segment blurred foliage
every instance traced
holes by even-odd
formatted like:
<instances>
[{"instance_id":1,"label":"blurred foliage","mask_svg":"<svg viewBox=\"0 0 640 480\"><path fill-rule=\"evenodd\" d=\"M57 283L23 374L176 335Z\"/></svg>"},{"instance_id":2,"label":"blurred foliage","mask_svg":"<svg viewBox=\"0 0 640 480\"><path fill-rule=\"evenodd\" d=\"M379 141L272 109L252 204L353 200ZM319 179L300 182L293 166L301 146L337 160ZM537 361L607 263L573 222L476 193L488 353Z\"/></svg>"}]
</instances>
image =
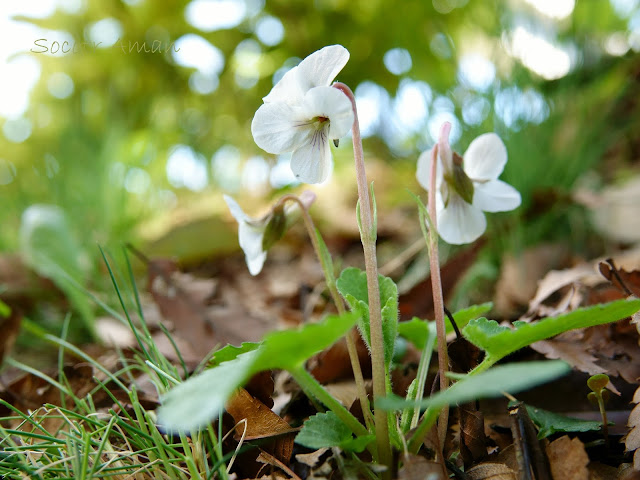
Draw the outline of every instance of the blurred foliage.
<instances>
[{"instance_id":1,"label":"blurred foliage","mask_svg":"<svg viewBox=\"0 0 640 480\"><path fill-rule=\"evenodd\" d=\"M578 250L586 248L584 232L576 228L586 221L584 208L574 205L570 194L580 176L592 168L601 172L601 181L610 181L638 160L639 92L640 61L632 48L619 57L606 53L604 45L617 32L632 38L631 19L638 16L637 8L615 12L626 2L578 1L570 17L551 21L526 1L406 0L399 5L381 0L236 0L245 13L241 22L232 28L195 28L185 13L198 1L84 1L76 13L60 9L47 19L21 19L47 29L46 46L69 35L77 42L89 41L93 24L108 17L121 26L120 44L63 55L25 53L41 62L42 72L25 116L34 127L28 140L16 143L0 136L0 152L11 181L2 186L0 249L17 250L21 213L32 204L53 204L64 210L74 242L96 263L99 259L97 245L116 245L150 235L151 221L185 213L175 207L193 207L193 218L224 211L219 190L236 193L242 188L243 164L253 156L263 156L272 167L277 160L261 151L251 139L250 124L254 113L282 70L327 44L340 43L351 51L351 59L338 78L359 94L359 86L378 87L380 115L364 145L370 156L385 159L391 167L413 165L419 152L433 144L433 123L443 111L458 119L459 140L455 146L461 153L477 134L495 130L506 142L510 157L503 179L522 191L524 206L515 213L491 218L494 253L556 238L565 238ZM520 26L565 47L571 58L571 71L557 80L546 80L527 69L513 51L513 37ZM202 95L202 72L178 63L171 46L189 33L200 37L216 47L224 57L223 69L207 81L219 84L213 91ZM189 150L208 178L205 189L190 189L167 177L167 159L177 147ZM396 108L403 85L413 85L423 92L428 114L406 127ZM459 68L467 53L479 53L493 64L496 76L480 89ZM260 42L255 30L269 16L280 20L285 36L272 47ZM394 75L385 65L385 54L400 47L410 54L410 69ZM62 100L51 95L51 77L61 71L73 80L73 93ZM349 142L345 140L335 154L338 162L348 157ZM419 190L412 175L397 189ZM224 236L218 243L227 252L234 237ZM149 47L161 43L160 51L138 51L142 43ZM464 110L475 103L476 116L469 119ZM197 241L198 255L204 255L201 242ZM258 192L269 195L265 184Z\"/></svg>"}]
</instances>

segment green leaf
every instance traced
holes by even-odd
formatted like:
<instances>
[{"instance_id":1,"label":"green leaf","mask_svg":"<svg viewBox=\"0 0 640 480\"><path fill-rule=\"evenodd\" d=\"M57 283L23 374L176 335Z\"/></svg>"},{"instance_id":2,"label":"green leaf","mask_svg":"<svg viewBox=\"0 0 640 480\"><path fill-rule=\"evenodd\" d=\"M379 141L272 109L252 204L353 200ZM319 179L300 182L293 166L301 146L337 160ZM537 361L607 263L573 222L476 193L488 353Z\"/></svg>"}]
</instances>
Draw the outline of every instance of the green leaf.
<instances>
[{"instance_id":1,"label":"green leaf","mask_svg":"<svg viewBox=\"0 0 640 480\"><path fill-rule=\"evenodd\" d=\"M245 343L240 347L227 347L217 352L223 358L231 359L186 380L167 393L162 399L162 405L158 410L158 423L169 431L188 432L203 427L216 418L231 394L254 374L264 370L297 368L313 355L332 344L352 328L358 318L355 314L350 313L339 316L329 316L318 324L309 324L296 329L272 333L266 336L262 344Z\"/></svg>"},{"instance_id":2,"label":"green leaf","mask_svg":"<svg viewBox=\"0 0 640 480\"><path fill-rule=\"evenodd\" d=\"M539 427L538 438L543 439L555 433L581 432L594 431L600 430L602 423L598 421L591 421L573 418L562 415L529 405L525 405L528 414L532 421Z\"/></svg>"},{"instance_id":3,"label":"green leaf","mask_svg":"<svg viewBox=\"0 0 640 480\"><path fill-rule=\"evenodd\" d=\"M177 386L162 397L162 404L157 411L159 425L163 426L168 432L190 432L205 426L218 416L231 394L248 380L256 368L256 361L260 355L260 349L239 355L234 359L186 380Z\"/></svg>"},{"instance_id":4,"label":"green leaf","mask_svg":"<svg viewBox=\"0 0 640 480\"><path fill-rule=\"evenodd\" d=\"M327 316L321 323L305 325L296 329L274 332L265 336L260 352L260 370L275 369L292 369L301 365L312 356L334 343L348 332L355 324L358 317L352 313L347 313L339 316L335 315Z\"/></svg>"},{"instance_id":5,"label":"green leaf","mask_svg":"<svg viewBox=\"0 0 640 480\"><path fill-rule=\"evenodd\" d=\"M419 350L423 350L427 335L427 330L431 330L434 335L436 331L435 321L427 321L415 317L411 320L406 322L400 322L398 325L398 334L412 342ZM489 311L494 305L490 302L472 306L461 310L453 314L454 320L460 330L472 320ZM445 321L447 334L455 331L448 318Z\"/></svg>"},{"instance_id":6,"label":"green leaf","mask_svg":"<svg viewBox=\"0 0 640 480\"><path fill-rule=\"evenodd\" d=\"M358 326L366 343L370 348L370 333L367 279L366 272L354 267L349 267L342 272L336 283L338 289L354 312L358 314L360 318ZM398 293L396 284L391 278L379 275L380 297L386 368L388 368L392 360L398 325Z\"/></svg>"},{"instance_id":7,"label":"green leaf","mask_svg":"<svg viewBox=\"0 0 640 480\"><path fill-rule=\"evenodd\" d=\"M420 402L420 407L425 408L429 407L440 408L446 405L463 403L482 398L502 396L504 392L515 393L549 381L566 374L570 369L569 365L561 361L534 362L518 363L495 367L485 372L474 375L468 375L444 391L439 392ZM376 401L376 408L382 408L386 410L398 410L416 405L415 403L396 396L390 396Z\"/></svg>"},{"instance_id":8,"label":"green leaf","mask_svg":"<svg viewBox=\"0 0 640 480\"><path fill-rule=\"evenodd\" d=\"M368 435L354 439L350 428L339 419L335 413L329 411L325 413L319 413L309 418L304 424L301 430L295 439L295 442L309 448L316 449L328 447L338 447L344 450L359 452L363 451L366 447L375 437L374 435Z\"/></svg>"},{"instance_id":9,"label":"green leaf","mask_svg":"<svg viewBox=\"0 0 640 480\"><path fill-rule=\"evenodd\" d=\"M640 309L640 300L621 300L579 309L572 312L555 317L549 317L534 323L514 322L514 329L505 326L501 326L495 321L482 318L470 322L463 330L464 336L472 343L486 352L487 357L486 361L493 363L510 354L522 348L538 341L544 340L569 330L594 326L612 322L628 317Z\"/></svg>"},{"instance_id":10,"label":"green leaf","mask_svg":"<svg viewBox=\"0 0 640 480\"><path fill-rule=\"evenodd\" d=\"M261 345L261 343L251 342L243 342L239 347L231 345L228 345L216 351L213 355L209 363L209 369L228 361L233 360L241 354L258 349Z\"/></svg>"}]
</instances>

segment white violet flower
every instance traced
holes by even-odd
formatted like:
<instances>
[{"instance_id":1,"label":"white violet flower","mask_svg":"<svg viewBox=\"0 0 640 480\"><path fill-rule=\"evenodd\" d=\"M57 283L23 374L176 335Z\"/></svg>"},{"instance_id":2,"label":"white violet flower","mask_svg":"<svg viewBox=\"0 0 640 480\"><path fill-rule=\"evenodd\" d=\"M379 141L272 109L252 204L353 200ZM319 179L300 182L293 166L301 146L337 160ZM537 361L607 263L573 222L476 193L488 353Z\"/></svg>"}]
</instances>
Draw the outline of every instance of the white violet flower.
<instances>
[{"instance_id":1,"label":"white violet flower","mask_svg":"<svg viewBox=\"0 0 640 480\"><path fill-rule=\"evenodd\" d=\"M228 206L232 215L239 224L238 233L240 246L245 254L245 259L251 275L258 275L262 269L269 249L300 216L300 205L294 201L289 201L283 206L278 202L274 208L262 218L254 219L248 216L234 199L227 195L223 196ZM308 210L315 199L315 194L310 191L305 191L300 194L299 199Z\"/></svg>"},{"instance_id":2,"label":"white violet flower","mask_svg":"<svg viewBox=\"0 0 640 480\"><path fill-rule=\"evenodd\" d=\"M328 178L332 165L332 156L328 140L336 140L346 135L351 128L354 120L351 102L343 92L329 85L349 60L349 51L340 45L332 45L315 52L307 57L297 66L288 71L263 100L264 104L258 109L253 119L251 128L254 139L259 147L272 154L292 152L291 168L296 178L305 183L320 183Z\"/></svg>"},{"instance_id":3,"label":"white violet flower","mask_svg":"<svg viewBox=\"0 0 640 480\"><path fill-rule=\"evenodd\" d=\"M518 191L508 184L498 179L507 161L507 153L505 145L497 134L489 133L481 135L472 141L463 157L451 151L448 140L450 124L444 124L438 146L438 161L436 173L436 206L437 228L441 238L450 244L460 244L471 243L482 235L486 228L486 220L483 212L496 212L513 210L521 204L521 197ZM432 149L419 156L416 178L422 187L429 190L431 178Z\"/></svg>"}]
</instances>

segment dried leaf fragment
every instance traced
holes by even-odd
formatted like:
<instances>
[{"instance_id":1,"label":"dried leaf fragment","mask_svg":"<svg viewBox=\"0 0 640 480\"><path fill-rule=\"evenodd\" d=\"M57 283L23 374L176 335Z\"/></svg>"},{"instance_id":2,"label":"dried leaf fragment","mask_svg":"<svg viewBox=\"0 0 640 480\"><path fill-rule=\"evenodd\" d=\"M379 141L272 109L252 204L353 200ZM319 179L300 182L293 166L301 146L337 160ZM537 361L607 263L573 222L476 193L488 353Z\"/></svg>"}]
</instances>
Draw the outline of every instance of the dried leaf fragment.
<instances>
[{"instance_id":1,"label":"dried leaf fragment","mask_svg":"<svg viewBox=\"0 0 640 480\"><path fill-rule=\"evenodd\" d=\"M259 400L251 396L246 390L241 388L236 393L229 401L226 406L226 410L234 419L236 423L246 420L246 433L242 424L237 427L237 431L240 435L244 432L246 440L275 437L273 448L268 448L264 445L265 450L269 450L278 460L288 464L293 450L294 437L297 430L290 427L288 423L276 414Z\"/></svg>"},{"instance_id":2,"label":"dried leaf fragment","mask_svg":"<svg viewBox=\"0 0 640 480\"><path fill-rule=\"evenodd\" d=\"M554 480L564 480L568 479L577 480L589 480L589 472L587 467L589 459L582 442L577 438L571 439L566 435L554 441L549 444L546 449L549 460L552 474Z\"/></svg>"},{"instance_id":3,"label":"dried leaf fragment","mask_svg":"<svg viewBox=\"0 0 640 480\"><path fill-rule=\"evenodd\" d=\"M480 464L472 468L467 472L467 476L472 480L517 480L516 473L510 468L503 464L495 463L483 463L485 464Z\"/></svg>"},{"instance_id":4,"label":"dried leaf fragment","mask_svg":"<svg viewBox=\"0 0 640 480\"><path fill-rule=\"evenodd\" d=\"M433 461L429 461L424 457L416 455L405 455L403 458L403 465L398 472L398 480L421 480L425 479L434 480L443 480L447 478L443 472L441 465Z\"/></svg>"},{"instance_id":5,"label":"dried leaf fragment","mask_svg":"<svg viewBox=\"0 0 640 480\"><path fill-rule=\"evenodd\" d=\"M634 395L633 402L636 404L629 416L627 425L631 429L624 439L627 452L634 452L633 464L635 470L640 470L640 393L640 388L638 388Z\"/></svg>"},{"instance_id":6,"label":"dried leaf fragment","mask_svg":"<svg viewBox=\"0 0 640 480\"><path fill-rule=\"evenodd\" d=\"M640 270L634 270L630 272L623 269L618 269L612 259L608 259L604 262L600 262L598 266L600 273L616 287L622 291L627 295L633 295L640 298Z\"/></svg>"}]
</instances>

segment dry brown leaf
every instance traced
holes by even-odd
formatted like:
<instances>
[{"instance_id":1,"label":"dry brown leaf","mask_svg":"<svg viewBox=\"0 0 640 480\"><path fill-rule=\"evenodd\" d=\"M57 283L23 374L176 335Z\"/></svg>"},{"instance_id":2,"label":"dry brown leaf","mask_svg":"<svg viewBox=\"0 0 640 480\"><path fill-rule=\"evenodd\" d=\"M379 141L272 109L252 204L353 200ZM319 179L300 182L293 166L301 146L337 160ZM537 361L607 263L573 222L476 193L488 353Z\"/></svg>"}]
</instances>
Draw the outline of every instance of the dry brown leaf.
<instances>
[{"instance_id":1,"label":"dry brown leaf","mask_svg":"<svg viewBox=\"0 0 640 480\"><path fill-rule=\"evenodd\" d=\"M638 388L635 393L632 401L636 404L630 414L626 425L631 429L624 439L626 450L628 452L634 452L634 459L633 464L635 469L640 471L640 395L640 388Z\"/></svg>"},{"instance_id":2,"label":"dry brown leaf","mask_svg":"<svg viewBox=\"0 0 640 480\"><path fill-rule=\"evenodd\" d=\"M565 266L568 260L567 247L559 244L543 244L526 250L517 256L511 255L505 256L501 263L500 276L496 285L496 291L494 303L497 314L503 317L512 317L522 306L526 306L535 294L539 281L549 270Z\"/></svg>"},{"instance_id":3,"label":"dry brown leaf","mask_svg":"<svg viewBox=\"0 0 640 480\"><path fill-rule=\"evenodd\" d=\"M255 461L276 467L280 468L294 480L301 480L299 476L297 475L281 461L276 457L261 449L260 448L260 453Z\"/></svg>"},{"instance_id":4,"label":"dry brown leaf","mask_svg":"<svg viewBox=\"0 0 640 480\"><path fill-rule=\"evenodd\" d=\"M358 399L358 391L357 386L354 380L347 380L325 385L325 389L330 393L332 397L339 401L340 403L348 408ZM371 388L371 382L367 380L365 388L367 387Z\"/></svg>"},{"instance_id":5,"label":"dry brown leaf","mask_svg":"<svg viewBox=\"0 0 640 480\"><path fill-rule=\"evenodd\" d=\"M530 301L526 318L532 318L539 315L540 308L545 300L565 287L575 284L583 284L593 282L598 282L600 279L594 269L593 265L585 263L569 269L548 272L539 282L537 290L534 297Z\"/></svg>"},{"instance_id":6,"label":"dry brown leaf","mask_svg":"<svg viewBox=\"0 0 640 480\"><path fill-rule=\"evenodd\" d=\"M316 466L320 460L320 459L329 449L325 447L310 453L304 454L299 454L295 455L295 459L299 462L307 466L312 468Z\"/></svg>"},{"instance_id":7,"label":"dry brown leaf","mask_svg":"<svg viewBox=\"0 0 640 480\"><path fill-rule=\"evenodd\" d=\"M636 297L640 297L640 271L638 270L628 271L616 268L614 261L609 259L604 262L599 262L599 270L604 277L608 280L616 287L622 291L627 295L635 295Z\"/></svg>"},{"instance_id":8,"label":"dry brown leaf","mask_svg":"<svg viewBox=\"0 0 640 480\"><path fill-rule=\"evenodd\" d=\"M546 449L549 460L551 470L554 480L589 480L589 472L587 467L589 459L582 442L577 438L571 439L566 435L554 441L549 444Z\"/></svg>"},{"instance_id":9,"label":"dry brown leaf","mask_svg":"<svg viewBox=\"0 0 640 480\"><path fill-rule=\"evenodd\" d=\"M122 349L129 348L136 346L137 344L135 336L132 331L131 328L112 317L97 317L95 327L98 336L106 346L115 347Z\"/></svg>"},{"instance_id":10,"label":"dry brown leaf","mask_svg":"<svg viewBox=\"0 0 640 480\"><path fill-rule=\"evenodd\" d=\"M616 480L640 480L640 472L634 468L632 464L626 463L619 466L617 473Z\"/></svg>"},{"instance_id":11,"label":"dry brown leaf","mask_svg":"<svg viewBox=\"0 0 640 480\"><path fill-rule=\"evenodd\" d=\"M202 285L194 278L189 276L193 284L193 290L185 275L178 271L178 266L174 261L166 259L156 259L148 261L148 281L147 288L160 310L164 318L172 322L176 336L185 340L189 343L192 350L198 357L204 357L216 344L216 337L213 324L202 301ZM215 283L210 283L210 296L214 293Z\"/></svg>"},{"instance_id":12,"label":"dry brown leaf","mask_svg":"<svg viewBox=\"0 0 640 480\"><path fill-rule=\"evenodd\" d=\"M597 358L586 351L584 346L581 342L571 341L564 341L556 337L554 340L542 341L532 344L531 347L538 352L543 354L550 359L562 359L579 370L593 375L603 373L608 373L605 369L596 364Z\"/></svg>"},{"instance_id":13,"label":"dry brown leaf","mask_svg":"<svg viewBox=\"0 0 640 480\"><path fill-rule=\"evenodd\" d=\"M437 480L444 480L448 478L448 475L445 475L440 464L429 460L421 456L415 455L405 455L403 458L403 465L398 472L398 480L422 480L426 478Z\"/></svg>"},{"instance_id":14,"label":"dry brown leaf","mask_svg":"<svg viewBox=\"0 0 640 480\"><path fill-rule=\"evenodd\" d=\"M261 446L271 453L280 461L288 463L292 453L295 434L298 430L290 427L288 423L276 414L259 400L253 397L245 390L241 388L234 395L226 405L226 410L233 418L237 425L236 432L238 436L244 434L247 441L255 439L273 438L274 442L270 449L265 443ZM246 419L246 426L240 422Z\"/></svg>"},{"instance_id":15,"label":"dry brown leaf","mask_svg":"<svg viewBox=\"0 0 640 480\"><path fill-rule=\"evenodd\" d=\"M621 297L619 295L611 296L613 290L609 288L601 289L606 280L598 271L598 265L604 259L601 258L587 262L583 262L570 269L548 272L540 281L535 296L530 300L528 312L523 320L531 319L537 316L543 316L550 314L544 310L543 302L569 286L573 286L576 290L575 293L586 293L587 300L586 304L600 303L613 300ZM615 265L630 272L640 269L640 247L610 255ZM576 298L570 302L576 307ZM577 295L578 299L583 295Z\"/></svg>"},{"instance_id":16,"label":"dry brown leaf","mask_svg":"<svg viewBox=\"0 0 640 480\"><path fill-rule=\"evenodd\" d=\"M275 384L270 370L266 370L253 375L249 381L244 387L250 395L254 397L270 408L274 406L274 401L272 397L274 393Z\"/></svg>"},{"instance_id":17,"label":"dry brown leaf","mask_svg":"<svg viewBox=\"0 0 640 480\"><path fill-rule=\"evenodd\" d=\"M308 367L310 372L319 382L324 384L347 378L353 378L353 375L346 340L342 338L330 347L314 357L309 362ZM371 371L371 362L367 348L359 333L356 337L356 346L360 363L364 376L369 376Z\"/></svg>"},{"instance_id":18,"label":"dry brown leaf","mask_svg":"<svg viewBox=\"0 0 640 480\"><path fill-rule=\"evenodd\" d=\"M42 378L27 372L5 385L1 384L0 397L17 409L26 412L30 410L37 410L47 403L58 406L62 405L62 392ZM86 364L78 364L74 365L64 365L63 371L71 391L78 397L82 398L96 385L93 381L93 366ZM41 424L45 431L54 431L65 422L57 415L48 415L45 410L41 418ZM0 417L5 417L11 415L9 409L0 405ZM60 381L60 377L51 372L47 372L53 378ZM18 423L22 423L21 418L16 416Z\"/></svg>"},{"instance_id":19,"label":"dry brown leaf","mask_svg":"<svg viewBox=\"0 0 640 480\"><path fill-rule=\"evenodd\" d=\"M407 292L400 295L399 302L400 318L404 320L409 319L415 316L422 318L433 318L433 308L432 289L430 277L427 278L415 285ZM448 260L446 264L441 268L442 288L445 299L453 292L454 287L468 269L472 266L476 259L479 252L486 242L481 239L470 248L465 249L454 257Z\"/></svg>"},{"instance_id":20,"label":"dry brown leaf","mask_svg":"<svg viewBox=\"0 0 640 480\"><path fill-rule=\"evenodd\" d=\"M1 365L6 355L11 352L12 349L19 332L22 319L21 313L15 308L11 308L9 315L5 319L0 313L0 365Z\"/></svg>"},{"instance_id":21,"label":"dry brown leaf","mask_svg":"<svg viewBox=\"0 0 640 480\"><path fill-rule=\"evenodd\" d=\"M495 463L483 463L471 468L467 473L468 478L471 480L517 480L516 473L510 468L503 464Z\"/></svg>"},{"instance_id":22,"label":"dry brown leaf","mask_svg":"<svg viewBox=\"0 0 640 480\"><path fill-rule=\"evenodd\" d=\"M484 431L484 418L482 413L476 407L475 402L459 405L460 443L460 451L464 464L467 468L487 456L487 448L486 437Z\"/></svg>"},{"instance_id":23,"label":"dry brown leaf","mask_svg":"<svg viewBox=\"0 0 640 480\"><path fill-rule=\"evenodd\" d=\"M606 480L615 479L617 476L617 469L609 465L603 464L599 462L591 462L588 466L589 476L589 480Z\"/></svg>"},{"instance_id":24,"label":"dry brown leaf","mask_svg":"<svg viewBox=\"0 0 640 480\"><path fill-rule=\"evenodd\" d=\"M640 348L638 348L638 333L636 327L627 320L623 320L611 324L601 325L579 330L573 330L562 334L552 339L533 344L532 348L550 358L559 358L566 361L579 370L590 374L605 373L611 376L620 376L627 382L633 384L637 383L640 376ZM607 386L613 393L620 394L611 383Z\"/></svg>"}]
</instances>

